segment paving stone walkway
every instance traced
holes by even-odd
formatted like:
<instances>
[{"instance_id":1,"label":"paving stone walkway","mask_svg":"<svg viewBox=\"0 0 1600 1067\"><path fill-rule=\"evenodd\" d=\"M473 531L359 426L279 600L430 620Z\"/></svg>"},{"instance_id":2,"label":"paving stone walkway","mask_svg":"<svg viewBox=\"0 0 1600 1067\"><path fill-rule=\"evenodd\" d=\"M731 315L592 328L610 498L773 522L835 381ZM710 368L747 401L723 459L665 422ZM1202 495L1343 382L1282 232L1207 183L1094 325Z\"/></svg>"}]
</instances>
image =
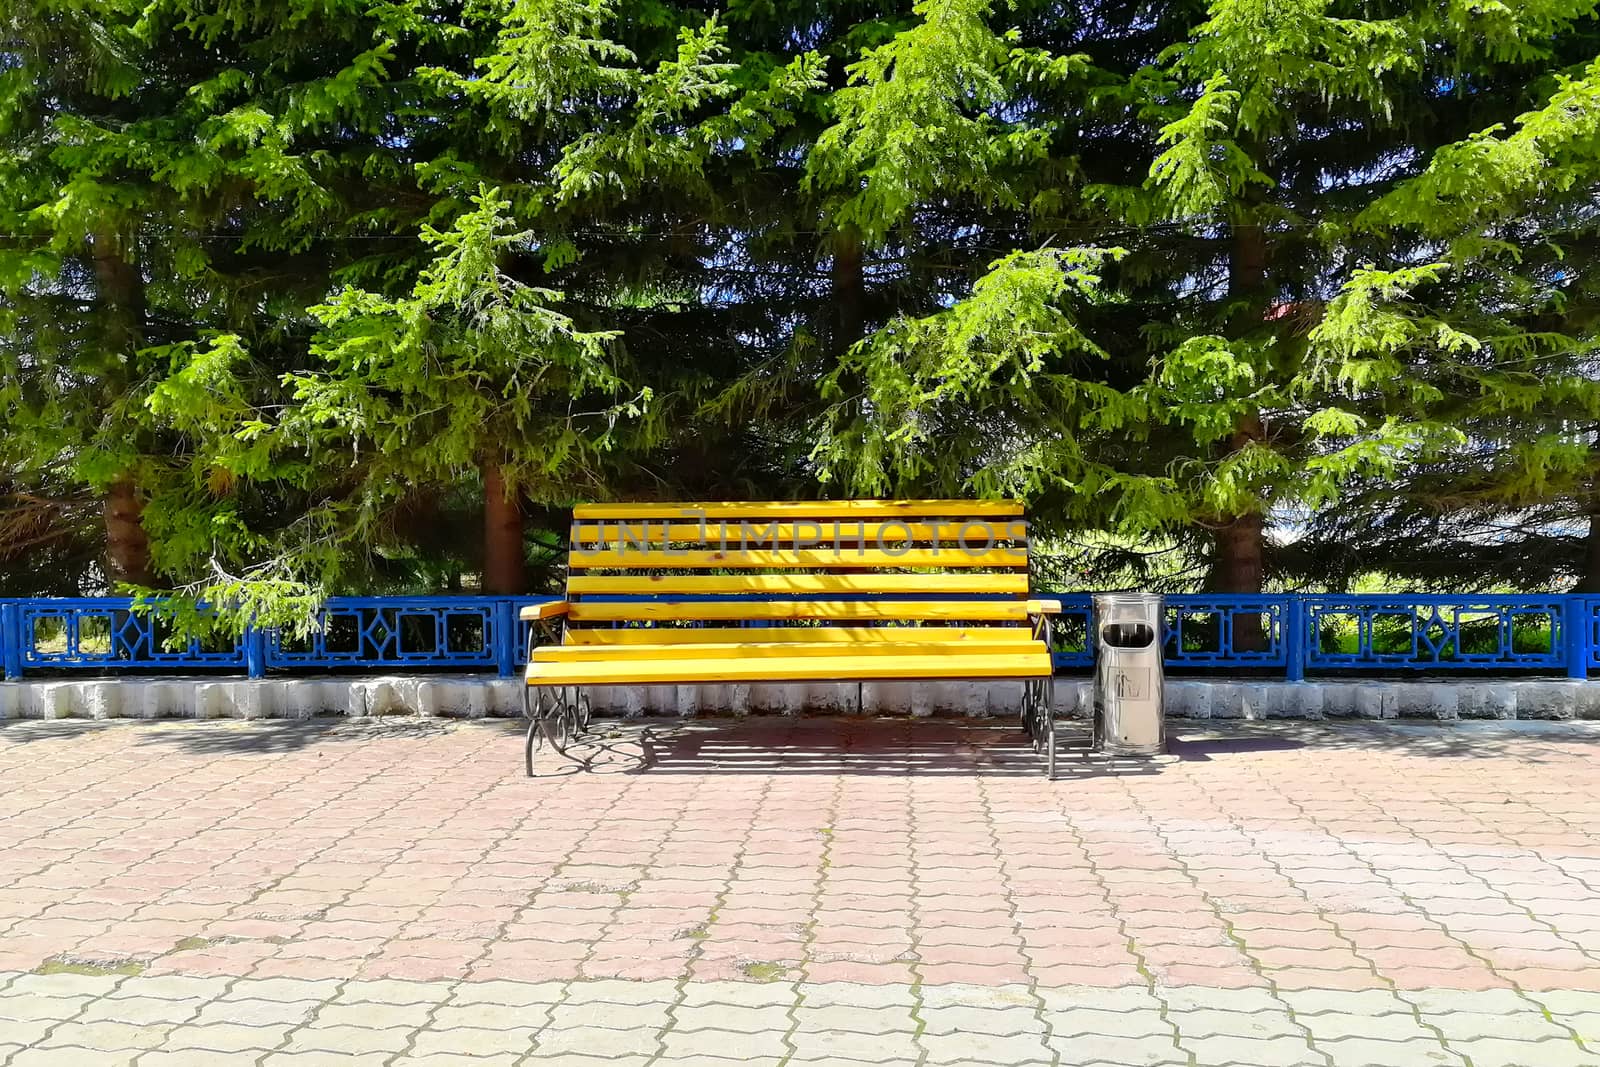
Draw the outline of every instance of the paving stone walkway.
<instances>
[{"instance_id":1,"label":"paving stone walkway","mask_svg":"<svg viewBox=\"0 0 1600 1067\"><path fill-rule=\"evenodd\" d=\"M1455 1065L1600 1065L1600 728L1572 725L1183 724L1172 757L1149 764L1069 756L1060 781L1046 784L1007 724L814 719L603 725L586 771L523 779L520 736L509 723L395 719L364 723L7 723L0 726L0 1064L774 1064Z\"/></svg>"}]
</instances>

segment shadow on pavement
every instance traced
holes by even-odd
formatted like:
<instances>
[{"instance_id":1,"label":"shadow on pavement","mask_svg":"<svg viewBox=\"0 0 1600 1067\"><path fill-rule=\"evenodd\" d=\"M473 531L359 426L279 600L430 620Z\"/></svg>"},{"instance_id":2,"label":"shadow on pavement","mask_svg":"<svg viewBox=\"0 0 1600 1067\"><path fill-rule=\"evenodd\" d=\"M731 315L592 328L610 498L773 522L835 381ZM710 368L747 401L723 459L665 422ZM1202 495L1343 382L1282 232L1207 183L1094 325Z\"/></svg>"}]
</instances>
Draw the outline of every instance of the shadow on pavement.
<instances>
[{"instance_id":1,"label":"shadow on pavement","mask_svg":"<svg viewBox=\"0 0 1600 1067\"><path fill-rule=\"evenodd\" d=\"M589 735L571 745L571 761L545 749L535 759L541 778L578 773L941 775L1042 777L1043 765L1014 719L752 716L747 718L596 720ZM1417 757L1475 759L1515 758L1530 762L1600 744L1600 724L1533 721L1172 721L1168 723L1169 756L1164 759L1113 759L1089 750L1089 725L1076 719L1058 721L1057 779L1158 774L1173 762L1200 762L1303 749L1397 753ZM132 730L139 744L208 755L293 753L317 745L428 739L461 728L491 730L518 747L507 751L508 769L520 766L523 719L471 721L403 715L362 719L270 720L248 721L0 720L0 745L83 739L112 730Z\"/></svg>"},{"instance_id":2,"label":"shadow on pavement","mask_svg":"<svg viewBox=\"0 0 1600 1067\"><path fill-rule=\"evenodd\" d=\"M745 774L781 774L1008 777L1043 778L1045 757L1034 752L1020 726L1005 720L803 717L755 717L743 719L596 721L589 735L569 746L568 760L545 748L536 757L536 770L541 778L583 773L734 775ZM1062 723L1058 729L1057 780L1160 772L1160 762L1129 759L1114 760L1088 750L1089 732L1076 724Z\"/></svg>"},{"instance_id":3,"label":"shadow on pavement","mask_svg":"<svg viewBox=\"0 0 1600 1067\"><path fill-rule=\"evenodd\" d=\"M225 721L208 724L208 729L194 730L192 724L170 723L145 724L149 731L139 738L139 744L177 747L193 753L205 755L250 754L286 754L321 744L357 744L374 740L421 739L438 736L451 729L451 720L417 716L388 716L367 719L266 720L247 722Z\"/></svg>"},{"instance_id":4,"label":"shadow on pavement","mask_svg":"<svg viewBox=\"0 0 1600 1067\"><path fill-rule=\"evenodd\" d=\"M1184 760L1206 760L1231 754L1310 749L1329 751L1366 751L1434 758L1495 759L1510 756L1529 762L1539 762L1543 751L1600 746L1600 723L1534 720L1373 721L1321 720L1313 721L1245 721L1169 723L1169 732L1183 735L1170 741L1170 750Z\"/></svg>"},{"instance_id":5,"label":"shadow on pavement","mask_svg":"<svg viewBox=\"0 0 1600 1067\"><path fill-rule=\"evenodd\" d=\"M22 744L53 740L63 740L80 738L117 727L119 723L114 720L61 719L53 720L20 719L0 720L0 742Z\"/></svg>"}]
</instances>

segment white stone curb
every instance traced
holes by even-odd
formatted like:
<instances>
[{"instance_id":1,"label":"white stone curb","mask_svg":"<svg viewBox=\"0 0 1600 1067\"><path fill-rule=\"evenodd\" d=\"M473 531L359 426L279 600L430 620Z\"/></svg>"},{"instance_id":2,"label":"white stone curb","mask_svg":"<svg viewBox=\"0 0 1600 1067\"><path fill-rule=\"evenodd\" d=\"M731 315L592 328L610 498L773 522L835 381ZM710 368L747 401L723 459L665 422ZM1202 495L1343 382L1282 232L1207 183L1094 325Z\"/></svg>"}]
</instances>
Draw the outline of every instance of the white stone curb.
<instances>
[{"instance_id":1,"label":"white stone curb","mask_svg":"<svg viewBox=\"0 0 1600 1067\"><path fill-rule=\"evenodd\" d=\"M307 719L325 715L357 716L403 714L472 718L520 716L521 680L445 675L372 677L323 677L259 680L177 677L59 679L0 682L0 719L115 718ZM1167 716L1184 719L1544 719L1600 719L1600 681L1563 680L1325 681L1300 682L1167 679ZM1003 682L894 682L857 685L837 683L598 687L591 693L596 712L621 716L774 713L867 714L1015 716L1020 698L1019 684ZM1086 717L1092 707L1092 684L1088 679L1059 678L1055 686L1057 712L1065 717Z\"/></svg>"}]
</instances>

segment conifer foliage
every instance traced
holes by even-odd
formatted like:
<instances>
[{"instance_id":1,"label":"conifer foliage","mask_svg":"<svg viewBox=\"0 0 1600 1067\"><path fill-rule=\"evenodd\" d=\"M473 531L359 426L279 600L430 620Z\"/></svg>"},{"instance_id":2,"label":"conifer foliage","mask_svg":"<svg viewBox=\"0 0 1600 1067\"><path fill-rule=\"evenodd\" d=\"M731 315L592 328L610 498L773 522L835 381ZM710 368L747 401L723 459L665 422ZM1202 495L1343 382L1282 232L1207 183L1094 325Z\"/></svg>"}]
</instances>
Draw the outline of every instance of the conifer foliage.
<instances>
[{"instance_id":1,"label":"conifer foliage","mask_svg":"<svg viewBox=\"0 0 1600 1067\"><path fill-rule=\"evenodd\" d=\"M330 591L530 590L551 579L562 510L579 498L844 494L1021 494L1044 535L1089 572L1049 580L1256 592L1269 587L1343 587L1375 570L1398 585L1600 589L1600 381L1595 362L1600 152L1600 28L1595 0L1359 3L1323 0L1055 4L958 0L689 4L614 0L17 2L0 13L0 531L0 587L12 592L147 589L293 625ZM29 577L39 552L78 563Z\"/></svg>"}]
</instances>

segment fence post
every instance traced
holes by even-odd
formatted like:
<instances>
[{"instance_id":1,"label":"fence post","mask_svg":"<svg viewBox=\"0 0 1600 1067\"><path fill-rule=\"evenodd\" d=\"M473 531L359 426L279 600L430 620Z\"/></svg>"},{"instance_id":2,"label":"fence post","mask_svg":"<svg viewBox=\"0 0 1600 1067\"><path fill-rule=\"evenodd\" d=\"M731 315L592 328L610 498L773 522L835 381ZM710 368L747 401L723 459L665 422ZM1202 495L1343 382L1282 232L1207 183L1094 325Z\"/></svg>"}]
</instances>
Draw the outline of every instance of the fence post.
<instances>
[{"instance_id":1,"label":"fence post","mask_svg":"<svg viewBox=\"0 0 1600 1067\"><path fill-rule=\"evenodd\" d=\"M1285 643L1287 680L1294 682L1303 681L1305 676L1306 609L1303 597L1298 594L1287 594L1285 613Z\"/></svg>"},{"instance_id":2,"label":"fence post","mask_svg":"<svg viewBox=\"0 0 1600 1067\"><path fill-rule=\"evenodd\" d=\"M20 605L14 602L0 602L0 668L0 675L7 679L16 680L22 678L23 646Z\"/></svg>"},{"instance_id":3,"label":"fence post","mask_svg":"<svg viewBox=\"0 0 1600 1067\"><path fill-rule=\"evenodd\" d=\"M1588 598L1570 594L1565 600L1563 624L1565 628L1565 657L1568 677L1574 679L1587 679L1590 653L1592 605Z\"/></svg>"},{"instance_id":4,"label":"fence post","mask_svg":"<svg viewBox=\"0 0 1600 1067\"><path fill-rule=\"evenodd\" d=\"M252 622L248 624L242 636L245 658L247 677L251 679L265 678L266 672L266 633Z\"/></svg>"},{"instance_id":5,"label":"fence post","mask_svg":"<svg viewBox=\"0 0 1600 1067\"><path fill-rule=\"evenodd\" d=\"M499 678L510 678L516 674L518 654L517 630L518 626L518 614L515 601L508 599L501 599L496 602L495 612L496 654Z\"/></svg>"}]
</instances>

